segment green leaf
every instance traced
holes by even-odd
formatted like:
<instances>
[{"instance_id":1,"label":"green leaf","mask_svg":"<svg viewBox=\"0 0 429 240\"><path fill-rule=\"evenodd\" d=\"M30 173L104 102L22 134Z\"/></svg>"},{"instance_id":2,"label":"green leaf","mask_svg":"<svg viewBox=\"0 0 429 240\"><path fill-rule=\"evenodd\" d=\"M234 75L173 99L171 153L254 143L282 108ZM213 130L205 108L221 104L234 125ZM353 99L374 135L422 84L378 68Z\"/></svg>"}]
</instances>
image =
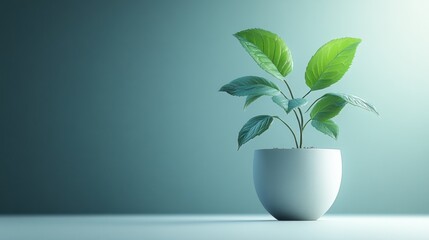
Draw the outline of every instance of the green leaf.
<instances>
[{"instance_id":1,"label":"green leaf","mask_svg":"<svg viewBox=\"0 0 429 240\"><path fill-rule=\"evenodd\" d=\"M335 139L337 139L339 131L339 129L335 122L330 119L322 121L314 120L311 121L312 126L318 130L319 131Z\"/></svg>"},{"instance_id":2,"label":"green leaf","mask_svg":"<svg viewBox=\"0 0 429 240\"><path fill-rule=\"evenodd\" d=\"M311 90L317 90L325 88L339 81L351 66L357 47L362 40L355 38L341 38L339 39L335 39L327 43L317 50L317 52L313 55L308 64L306 69L305 76L306 83Z\"/></svg>"},{"instance_id":3,"label":"green leaf","mask_svg":"<svg viewBox=\"0 0 429 240\"><path fill-rule=\"evenodd\" d=\"M345 100L338 96L332 95L325 95L317 102L310 113L311 119L320 121L324 121L332 118L336 116L342 109L345 106L346 102Z\"/></svg>"},{"instance_id":4,"label":"green leaf","mask_svg":"<svg viewBox=\"0 0 429 240\"><path fill-rule=\"evenodd\" d=\"M289 100L284 97L285 96L279 95L277 95L272 97L272 101L282 108L287 112L288 112L289 106Z\"/></svg>"},{"instance_id":5,"label":"green leaf","mask_svg":"<svg viewBox=\"0 0 429 240\"><path fill-rule=\"evenodd\" d=\"M241 31L235 34L234 35L245 49L260 67L268 73L281 80L293 70L293 63L291 53L284 41L277 35L271 32L261 29L249 29L247 30Z\"/></svg>"},{"instance_id":6,"label":"green leaf","mask_svg":"<svg viewBox=\"0 0 429 240\"><path fill-rule=\"evenodd\" d=\"M352 95L340 93L327 93L329 94L325 94L325 96L329 96L328 95L341 97L343 100L352 105L355 106L359 107L379 115L379 114L374 106L370 104L361 98Z\"/></svg>"},{"instance_id":7,"label":"green leaf","mask_svg":"<svg viewBox=\"0 0 429 240\"><path fill-rule=\"evenodd\" d=\"M247 97L245 103L244 108L248 107L249 105L262 96L264 95L250 95L248 96Z\"/></svg>"},{"instance_id":8,"label":"green leaf","mask_svg":"<svg viewBox=\"0 0 429 240\"><path fill-rule=\"evenodd\" d=\"M296 98L291 100L290 100L288 105L289 109L289 112L296 108L304 106L309 102L306 99L302 98Z\"/></svg>"},{"instance_id":9,"label":"green leaf","mask_svg":"<svg viewBox=\"0 0 429 240\"><path fill-rule=\"evenodd\" d=\"M251 76L245 76L247 77L242 77L234 80L227 84L221 87L219 91L223 91L228 93L234 96L243 96L266 95L273 96L279 94L279 88L273 83L261 77Z\"/></svg>"},{"instance_id":10,"label":"green leaf","mask_svg":"<svg viewBox=\"0 0 429 240\"><path fill-rule=\"evenodd\" d=\"M240 131L238 137L238 149L244 144L250 140L266 131L270 126L273 120L273 116L264 115L260 115L252 118L247 122L245 124Z\"/></svg>"},{"instance_id":11,"label":"green leaf","mask_svg":"<svg viewBox=\"0 0 429 240\"><path fill-rule=\"evenodd\" d=\"M307 104L307 100L302 98L297 98L289 100L284 97L285 96L279 95L277 95L272 97L273 102L274 102L281 107L288 113L295 109L295 108L303 106Z\"/></svg>"}]
</instances>

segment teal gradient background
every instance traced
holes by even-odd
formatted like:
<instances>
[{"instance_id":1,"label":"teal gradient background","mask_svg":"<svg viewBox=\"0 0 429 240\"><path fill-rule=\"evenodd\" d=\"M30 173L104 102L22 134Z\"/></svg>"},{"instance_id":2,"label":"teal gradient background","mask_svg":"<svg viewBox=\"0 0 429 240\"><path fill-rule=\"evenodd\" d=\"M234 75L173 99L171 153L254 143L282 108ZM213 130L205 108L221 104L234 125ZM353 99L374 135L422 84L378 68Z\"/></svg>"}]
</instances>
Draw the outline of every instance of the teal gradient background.
<instances>
[{"instance_id":1,"label":"teal gradient background","mask_svg":"<svg viewBox=\"0 0 429 240\"><path fill-rule=\"evenodd\" d=\"M304 145L325 148L340 148L343 156L343 180L339 195L329 213L429 213L429 144L427 140L429 70L429 1L331 1L1 1L0 6L0 213L264 213L253 188L252 171L253 149L290 147L294 144L286 129L276 122L267 133L250 142L237 151L237 134L242 125L252 116L262 114L283 114L269 99L262 99L243 111L244 98L235 98L217 91L224 84L235 78L246 75L259 75L275 81L258 67L231 34L247 28L260 27L278 33L292 50L295 68L288 78L297 95L305 94L304 73L308 60L321 45L334 38L349 36L363 39L350 70L340 82L332 86L329 91L355 94L376 105L381 117L347 106L336 120L340 127L340 137L336 142L308 127ZM327 91L323 90L310 95L312 100Z\"/></svg>"}]
</instances>

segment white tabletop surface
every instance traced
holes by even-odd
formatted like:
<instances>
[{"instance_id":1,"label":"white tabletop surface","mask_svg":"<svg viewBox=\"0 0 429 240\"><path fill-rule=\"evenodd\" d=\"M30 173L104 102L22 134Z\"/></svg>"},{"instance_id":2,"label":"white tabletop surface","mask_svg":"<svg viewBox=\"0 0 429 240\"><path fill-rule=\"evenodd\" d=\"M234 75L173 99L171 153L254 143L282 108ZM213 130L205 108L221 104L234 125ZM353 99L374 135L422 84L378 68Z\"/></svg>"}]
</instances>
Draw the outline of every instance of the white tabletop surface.
<instances>
[{"instance_id":1,"label":"white tabletop surface","mask_svg":"<svg viewBox=\"0 0 429 240\"><path fill-rule=\"evenodd\" d=\"M271 216L265 215L103 215L87 216L79 215L57 216L0 216L0 239L10 240L27 239L35 240L42 239L46 240L53 239L119 239L123 240L132 239L146 240L155 239L199 239L244 239L248 240L255 239L342 239L429 239L429 215L327 215L316 221L275 221Z\"/></svg>"}]
</instances>

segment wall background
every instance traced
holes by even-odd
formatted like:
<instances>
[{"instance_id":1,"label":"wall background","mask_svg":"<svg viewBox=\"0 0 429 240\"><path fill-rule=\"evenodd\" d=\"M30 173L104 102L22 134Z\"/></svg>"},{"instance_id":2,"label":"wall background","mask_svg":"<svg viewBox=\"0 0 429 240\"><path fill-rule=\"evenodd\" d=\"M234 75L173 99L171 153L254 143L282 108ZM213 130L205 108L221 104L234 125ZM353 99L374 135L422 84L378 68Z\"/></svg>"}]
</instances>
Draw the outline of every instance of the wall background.
<instances>
[{"instance_id":1,"label":"wall background","mask_svg":"<svg viewBox=\"0 0 429 240\"><path fill-rule=\"evenodd\" d=\"M349 107L336 120L340 127L340 136L337 142L308 128L306 146L342 148L344 164L342 185L339 196L329 213L429 213L428 160L429 148L427 123L429 119L427 94L429 85L428 59L429 51L429 3L425 1L329 1L204 1L1 1L0 7L0 213L264 213L253 188L252 177L252 158L254 149L293 146L288 132L277 123L265 134L236 151L236 137L243 123L256 114L281 114L276 106L263 99L242 112L243 100L217 92L220 86L237 77L250 74L270 77L259 68L231 35L237 31L253 27L265 28L277 33L286 41L293 54L295 68L289 79L299 96L305 93L304 72L307 62L318 47L333 38L350 36L363 38L353 65L343 79L329 90L358 95L376 105L382 115L378 117L362 110ZM325 91L310 96L312 100Z\"/></svg>"}]
</instances>

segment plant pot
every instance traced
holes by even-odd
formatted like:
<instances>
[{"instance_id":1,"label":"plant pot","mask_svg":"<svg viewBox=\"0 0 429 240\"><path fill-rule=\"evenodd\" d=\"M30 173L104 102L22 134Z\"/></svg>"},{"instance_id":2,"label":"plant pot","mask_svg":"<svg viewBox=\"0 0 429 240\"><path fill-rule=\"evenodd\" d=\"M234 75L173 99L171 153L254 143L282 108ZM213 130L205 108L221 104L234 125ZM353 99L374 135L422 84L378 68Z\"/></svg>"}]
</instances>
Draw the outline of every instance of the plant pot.
<instances>
[{"instance_id":1,"label":"plant pot","mask_svg":"<svg viewBox=\"0 0 429 240\"><path fill-rule=\"evenodd\" d=\"M253 168L254 184L259 200L267 211L278 220L316 220L326 213L335 200L340 187L342 175L342 163L340 150L332 149L261 149L254 152L254 164Z\"/></svg>"}]
</instances>

